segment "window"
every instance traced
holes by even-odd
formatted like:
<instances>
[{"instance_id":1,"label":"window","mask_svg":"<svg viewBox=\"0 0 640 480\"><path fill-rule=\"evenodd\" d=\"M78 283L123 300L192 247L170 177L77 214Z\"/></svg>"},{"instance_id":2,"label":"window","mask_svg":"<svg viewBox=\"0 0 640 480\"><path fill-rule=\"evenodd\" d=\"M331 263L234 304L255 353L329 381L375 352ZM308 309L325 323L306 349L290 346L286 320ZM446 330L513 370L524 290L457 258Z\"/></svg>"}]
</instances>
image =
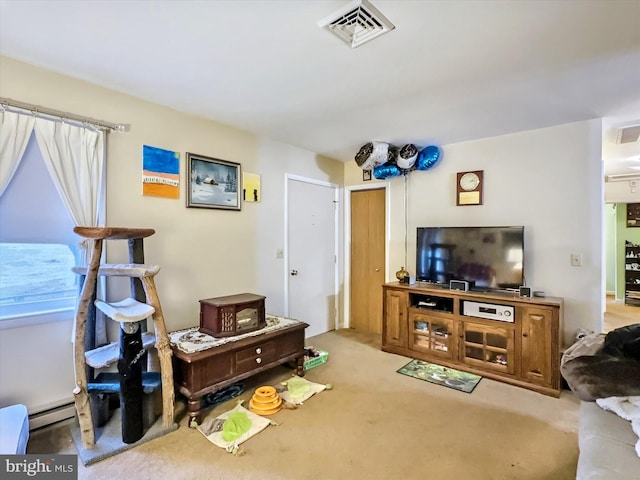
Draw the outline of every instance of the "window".
<instances>
[{"instance_id":1,"label":"window","mask_svg":"<svg viewBox=\"0 0 640 480\"><path fill-rule=\"evenodd\" d=\"M54 320L60 313L73 311L78 290L79 276L72 271L78 254L79 237L73 233L74 224L48 172L33 132L23 158L14 176L0 200L0 328L7 325L7 320L35 317L37 322ZM68 313L63 318L70 318Z\"/></svg>"}]
</instances>

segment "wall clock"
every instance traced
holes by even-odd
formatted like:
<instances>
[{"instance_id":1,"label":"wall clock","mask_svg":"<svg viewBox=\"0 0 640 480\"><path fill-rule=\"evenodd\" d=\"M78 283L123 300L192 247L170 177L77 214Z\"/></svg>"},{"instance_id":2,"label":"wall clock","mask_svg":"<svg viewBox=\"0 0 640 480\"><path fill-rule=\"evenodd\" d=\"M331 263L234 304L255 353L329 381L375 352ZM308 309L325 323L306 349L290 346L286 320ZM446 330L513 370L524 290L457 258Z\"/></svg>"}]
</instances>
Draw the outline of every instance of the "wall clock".
<instances>
[{"instance_id":1,"label":"wall clock","mask_svg":"<svg viewBox=\"0 0 640 480\"><path fill-rule=\"evenodd\" d=\"M458 172L457 174L456 197L456 205L460 206L471 205L482 205L483 201L483 170L478 171Z\"/></svg>"}]
</instances>

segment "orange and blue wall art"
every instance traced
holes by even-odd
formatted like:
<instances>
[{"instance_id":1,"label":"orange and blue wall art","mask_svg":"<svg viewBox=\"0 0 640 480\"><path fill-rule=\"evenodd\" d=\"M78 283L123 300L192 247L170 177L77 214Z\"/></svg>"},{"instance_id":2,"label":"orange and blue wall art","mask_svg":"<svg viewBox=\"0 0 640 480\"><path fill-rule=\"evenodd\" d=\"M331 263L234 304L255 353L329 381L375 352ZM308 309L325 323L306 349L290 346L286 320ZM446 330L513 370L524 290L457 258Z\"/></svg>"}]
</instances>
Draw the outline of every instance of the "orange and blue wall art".
<instances>
[{"instance_id":1,"label":"orange and blue wall art","mask_svg":"<svg viewBox=\"0 0 640 480\"><path fill-rule=\"evenodd\" d=\"M154 147L143 145L143 195L148 196L155 196L175 199L179 199L179 175L180 153Z\"/></svg>"}]
</instances>

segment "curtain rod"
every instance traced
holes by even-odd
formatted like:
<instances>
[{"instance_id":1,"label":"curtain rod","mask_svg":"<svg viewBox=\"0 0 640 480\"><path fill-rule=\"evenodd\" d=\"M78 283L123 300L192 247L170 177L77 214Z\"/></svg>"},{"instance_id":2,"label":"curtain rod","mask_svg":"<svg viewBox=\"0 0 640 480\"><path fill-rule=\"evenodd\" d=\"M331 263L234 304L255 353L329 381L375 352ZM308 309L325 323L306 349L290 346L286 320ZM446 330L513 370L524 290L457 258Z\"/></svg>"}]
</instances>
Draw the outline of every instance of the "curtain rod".
<instances>
[{"instance_id":1,"label":"curtain rod","mask_svg":"<svg viewBox=\"0 0 640 480\"><path fill-rule=\"evenodd\" d=\"M61 120L69 120L88 124L114 131L125 132L129 130L129 125L125 124L118 124L94 119L48 108L13 100L8 98L0 97L0 107L13 107L28 111L35 115L40 114L59 118Z\"/></svg>"}]
</instances>

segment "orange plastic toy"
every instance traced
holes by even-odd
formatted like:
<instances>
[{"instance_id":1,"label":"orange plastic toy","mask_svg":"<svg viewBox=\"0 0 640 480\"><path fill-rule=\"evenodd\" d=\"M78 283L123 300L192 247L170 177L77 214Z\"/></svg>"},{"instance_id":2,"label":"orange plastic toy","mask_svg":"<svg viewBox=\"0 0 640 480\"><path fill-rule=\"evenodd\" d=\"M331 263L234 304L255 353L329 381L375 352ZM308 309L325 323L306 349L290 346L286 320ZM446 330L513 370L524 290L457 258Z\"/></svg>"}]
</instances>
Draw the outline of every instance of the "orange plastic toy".
<instances>
[{"instance_id":1,"label":"orange plastic toy","mask_svg":"<svg viewBox=\"0 0 640 480\"><path fill-rule=\"evenodd\" d=\"M262 386L257 388L249 403L250 405L250 411L256 414L264 416L273 414L279 411L282 407L282 400L273 386Z\"/></svg>"}]
</instances>

